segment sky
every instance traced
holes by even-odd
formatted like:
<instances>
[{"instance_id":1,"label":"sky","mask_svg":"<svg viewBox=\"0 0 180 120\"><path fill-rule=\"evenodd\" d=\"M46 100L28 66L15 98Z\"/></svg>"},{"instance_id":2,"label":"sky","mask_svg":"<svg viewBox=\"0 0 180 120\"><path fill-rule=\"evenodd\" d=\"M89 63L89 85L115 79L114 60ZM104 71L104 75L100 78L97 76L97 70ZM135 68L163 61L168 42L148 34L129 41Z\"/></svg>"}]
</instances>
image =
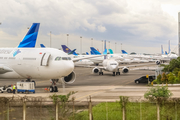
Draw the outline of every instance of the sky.
<instances>
[{"instance_id":1,"label":"sky","mask_svg":"<svg viewBox=\"0 0 180 120\"><path fill-rule=\"evenodd\" d=\"M40 27L37 40L36 47L40 47L40 44L44 44L46 47L61 48L61 45L68 45L70 49L78 49L75 51L79 53L84 52L89 52L91 46L98 48L101 52L104 48L103 41L106 40L107 48L111 48L114 52L119 53L123 49L129 53L133 52L140 53L161 53L161 45L163 45L163 50L168 51L168 42L170 39L171 47L171 51L177 52L178 36L178 13L180 10L180 1L178 0L104 0L0 0L0 47L17 47L24 37L32 23L40 23ZM50 38L51 40L51 47L50 44Z\"/></svg>"}]
</instances>

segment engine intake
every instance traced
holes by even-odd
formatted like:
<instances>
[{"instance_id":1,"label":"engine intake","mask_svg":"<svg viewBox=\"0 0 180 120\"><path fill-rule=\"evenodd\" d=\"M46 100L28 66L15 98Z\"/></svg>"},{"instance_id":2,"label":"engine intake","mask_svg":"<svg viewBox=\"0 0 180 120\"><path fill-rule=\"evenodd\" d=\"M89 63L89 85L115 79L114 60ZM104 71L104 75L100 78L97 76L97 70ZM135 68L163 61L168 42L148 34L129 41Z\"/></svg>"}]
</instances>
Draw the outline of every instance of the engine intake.
<instances>
[{"instance_id":1,"label":"engine intake","mask_svg":"<svg viewBox=\"0 0 180 120\"><path fill-rule=\"evenodd\" d=\"M76 78L76 75L74 71L72 72L67 76L63 78L64 83L69 84L75 83L74 82Z\"/></svg>"},{"instance_id":2,"label":"engine intake","mask_svg":"<svg viewBox=\"0 0 180 120\"><path fill-rule=\"evenodd\" d=\"M92 71L94 73L99 73L100 70L99 69L95 67Z\"/></svg>"},{"instance_id":3,"label":"engine intake","mask_svg":"<svg viewBox=\"0 0 180 120\"><path fill-rule=\"evenodd\" d=\"M128 73L129 71L130 70L126 67L125 66L122 70L123 73Z\"/></svg>"},{"instance_id":4,"label":"engine intake","mask_svg":"<svg viewBox=\"0 0 180 120\"><path fill-rule=\"evenodd\" d=\"M159 65L162 63L158 60L157 62L156 60L156 64Z\"/></svg>"}]
</instances>

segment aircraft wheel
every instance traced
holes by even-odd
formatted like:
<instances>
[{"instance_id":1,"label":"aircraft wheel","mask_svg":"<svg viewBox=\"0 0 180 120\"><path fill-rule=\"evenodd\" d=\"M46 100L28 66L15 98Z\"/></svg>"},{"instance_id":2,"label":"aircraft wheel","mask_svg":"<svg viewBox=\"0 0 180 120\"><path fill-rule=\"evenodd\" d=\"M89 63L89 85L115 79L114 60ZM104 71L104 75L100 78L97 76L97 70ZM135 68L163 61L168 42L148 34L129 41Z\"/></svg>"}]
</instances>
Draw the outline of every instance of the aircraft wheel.
<instances>
[{"instance_id":1,"label":"aircraft wheel","mask_svg":"<svg viewBox=\"0 0 180 120\"><path fill-rule=\"evenodd\" d=\"M50 86L49 90L50 92L54 92L54 90L52 86Z\"/></svg>"},{"instance_id":2,"label":"aircraft wheel","mask_svg":"<svg viewBox=\"0 0 180 120\"><path fill-rule=\"evenodd\" d=\"M103 75L103 71L101 74Z\"/></svg>"},{"instance_id":3,"label":"aircraft wheel","mask_svg":"<svg viewBox=\"0 0 180 120\"><path fill-rule=\"evenodd\" d=\"M113 76L115 76L115 72L113 72Z\"/></svg>"},{"instance_id":4,"label":"aircraft wheel","mask_svg":"<svg viewBox=\"0 0 180 120\"><path fill-rule=\"evenodd\" d=\"M58 92L58 90L57 86L54 86L54 92Z\"/></svg>"},{"instance_id":5,"label":"aircraft wheel","mask_svg":"<svg viewBox=\"0 0 180 120\"><path fill-rule=\"evenodd\" d=\"M99 72L99 75L101 75L101 72Z\"/></svg>"}]
</instances>

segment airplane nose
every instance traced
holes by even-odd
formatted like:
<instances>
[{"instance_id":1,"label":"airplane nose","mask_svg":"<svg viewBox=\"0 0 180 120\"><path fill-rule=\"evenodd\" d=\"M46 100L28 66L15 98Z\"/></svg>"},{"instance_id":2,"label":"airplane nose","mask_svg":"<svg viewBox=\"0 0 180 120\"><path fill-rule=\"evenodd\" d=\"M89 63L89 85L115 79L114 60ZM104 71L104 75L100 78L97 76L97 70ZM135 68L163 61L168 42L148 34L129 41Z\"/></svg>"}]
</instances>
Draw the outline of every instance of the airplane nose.
<instances>
[{"instance_id":1,"label":"airplane nose","mask_svg":"<svg viewBox=\"0 0 180 120\"><path fill-rule=\"evenodd\" d=\"M64 73L65 71L66 76L70 74L74 69L74 63L72 61L68 61L67 63L66 61L66 68L64 68Z\"/></svg>"}]
</instances>

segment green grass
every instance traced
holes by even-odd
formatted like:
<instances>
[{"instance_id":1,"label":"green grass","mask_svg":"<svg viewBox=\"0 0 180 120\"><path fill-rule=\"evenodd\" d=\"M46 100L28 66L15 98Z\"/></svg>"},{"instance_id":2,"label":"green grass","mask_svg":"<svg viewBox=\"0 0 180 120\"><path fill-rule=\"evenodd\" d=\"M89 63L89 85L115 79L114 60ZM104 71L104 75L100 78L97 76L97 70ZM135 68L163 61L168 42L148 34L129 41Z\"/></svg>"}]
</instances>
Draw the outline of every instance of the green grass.
<instances>
[{"instance_id":1,"label":"green grass","mask_svg":"<svg viewBox=\"0 0 180 120\"><path fill-rule=\"evenodd\" d=\"M156 120L157 118L156 108L156 104L155 103L143 102L144 103L128 102L126 106L126 120ZM101 103L93 107L93 119L96 120L107 120L108 117L108 120L122 120L122 110L121 105L117 102L113 102L115 103ZM167 103L169 104L164 104L160 105L160 116L161 120L167 119L175 119L176 117L179 118L180 116L180 104L177 105L177 113L176 115L175 108L175 104L173 103ZM83 112L76 114L74 120L88 120L88 111L83 111ZM69 118L72 119L74 118Z\"/></svg>"},{"instance_id":2,"label":"green grass","mask_svg":"<svg viewBox=\"0 0 180 120\"><path fill-rule=\"evenodd\" d=\"M127 120L136 120L134 119L141 120L151 120L156 119L156 106L155 104L147 103L127 103L126 108L126 116ZM121 105L117 102L113 102L115 103L101 103L93 107L93 116L94 120L106 120L108 117L108 120L122 120L122 109ZM84 111L75 115L75 120L88 120L88 111ZM140 110L141 107L141 112Z\"/></svg>"}]
</instances>

